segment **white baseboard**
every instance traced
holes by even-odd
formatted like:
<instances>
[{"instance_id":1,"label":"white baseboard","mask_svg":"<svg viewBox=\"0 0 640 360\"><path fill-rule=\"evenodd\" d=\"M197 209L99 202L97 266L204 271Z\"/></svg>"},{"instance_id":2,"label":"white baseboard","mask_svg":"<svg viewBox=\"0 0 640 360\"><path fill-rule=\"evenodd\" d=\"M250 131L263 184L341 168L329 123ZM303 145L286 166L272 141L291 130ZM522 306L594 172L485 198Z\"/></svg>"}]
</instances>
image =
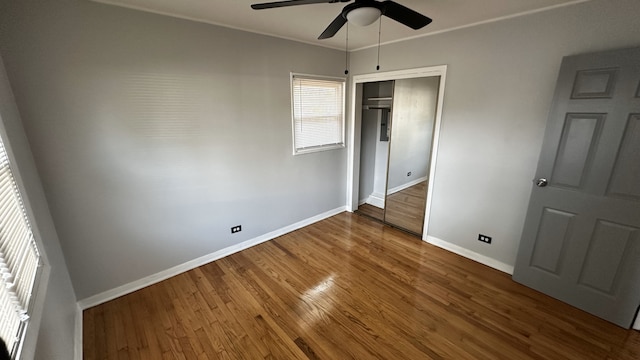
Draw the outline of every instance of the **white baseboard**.
<instances>
[{"instance_id":1,"label":"white baseboard","mask_svg":"<svg viewBox=\"0 0 640 360\"><path fill-rule=\"evenodd\" d=\"M283 235L345 211L347 206L342 206L314 216L243 242L214 252L146 277L78 301L79 308L83 310L95 306L141 289L182 273L227 256Z\"/></svg>"},{"instance_id":2,"label":"white baseboard","mask_svg":"<svg viewBox=\"0 0 640 360\"><path fill-rule=\"evenodd\" d=\"M426 241L431 244L462 256L498 270L509 274L513 274L514 267L505 263L499 261L454 244L431 236L427 236Z\"/></svg>"},{"instance_id":3,"label":"white baseboard","mask_svg":"<svg viewBox=\"0 0 640 360\"><path fill-rule=\"evenodd\" d=\"M631 327L636 330L640 330L640 313L637 314L634 325Z\"/></svg>"},{"instance_id":4,"label":"white baseboard","mask_svg":"<svg viewBox=\"0 0 640 360\"><path fill-rule=\"evenodd\" d=\"M390 189L388 189L387 194L392 194L403 190L427 180L429 178L426 176L411 181L407 183L401 185Z\"/></svg>"},{"instance_id":5,"label":"white baseboard","mask_svg":"<svg viewBox=\"0 0 640 360\"><path fill-rule=\"evenodd\" d=\"M366 199L366 203L367 203L373 206L384 209L385 201L384 194L373 193Z\"/></svg>"},{"instance_id":6,"label":"white baseboard","mask_svg":"<svg viewBox=\"0 0 640 360\"><path fill-rule=\"evenodd\" d=\"M83 311L79 304L76 304L75 330L74 339L74 360L83 360Z\"/></svg>"}]
</instances>

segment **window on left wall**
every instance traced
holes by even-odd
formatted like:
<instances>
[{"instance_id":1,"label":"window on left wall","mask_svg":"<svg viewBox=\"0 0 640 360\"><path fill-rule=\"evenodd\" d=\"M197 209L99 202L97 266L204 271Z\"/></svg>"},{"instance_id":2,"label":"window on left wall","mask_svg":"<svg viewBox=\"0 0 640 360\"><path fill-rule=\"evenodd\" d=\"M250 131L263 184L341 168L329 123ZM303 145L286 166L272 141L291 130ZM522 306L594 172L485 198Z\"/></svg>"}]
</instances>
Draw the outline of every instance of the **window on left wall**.
<instances>
[{"instance_id":1,"label":"window on left wall","mask_svg":"<svg viewBox=\"0 0 640 360\"><path fill-rule=\"evenodd\" d=\"M344 147L345 89L345 79L296 74L291 73L292 116L294 155Z\"/></svg>"},{"instance_id":2,"label":"window on left wall","mask_svg":"<svg viewBox=\"0 0 640 360\"><path fill-rule=\"evenodd\" d=\"M37 281L42 262L20 192L14 178L8 156L1 138L0 141L0 321L0 335L6 344L12 356L16 357L20 352L31 313L33 291Z\"/></svg>"}]
</instances>

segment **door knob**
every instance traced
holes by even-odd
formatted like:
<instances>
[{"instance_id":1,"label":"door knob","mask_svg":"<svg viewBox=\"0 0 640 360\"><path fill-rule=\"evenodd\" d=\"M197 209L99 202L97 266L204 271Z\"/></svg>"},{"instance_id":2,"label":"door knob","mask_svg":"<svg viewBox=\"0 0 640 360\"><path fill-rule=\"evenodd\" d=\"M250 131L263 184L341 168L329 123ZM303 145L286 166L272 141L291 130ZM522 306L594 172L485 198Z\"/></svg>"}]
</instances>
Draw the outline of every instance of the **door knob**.
<instances>
[{"instance_id":1,"label":"door knob","mask_svg":"<svg viewBox=\"0 0 640 360\"><path fill-rule=\"evenodd\" d=\"M544 187L547 186L548 182L546 178L540 178L536 180L536 186L540 187Z\"/></svg>"}]
</instances>

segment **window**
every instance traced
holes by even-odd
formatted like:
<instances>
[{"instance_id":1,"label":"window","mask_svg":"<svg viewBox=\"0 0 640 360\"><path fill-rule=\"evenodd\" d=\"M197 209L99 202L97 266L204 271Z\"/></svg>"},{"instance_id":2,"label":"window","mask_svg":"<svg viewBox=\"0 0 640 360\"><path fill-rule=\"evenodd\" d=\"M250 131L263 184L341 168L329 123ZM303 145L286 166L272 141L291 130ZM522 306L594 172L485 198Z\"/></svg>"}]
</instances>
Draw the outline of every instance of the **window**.
<instances>
[{"instance_id":1,"label":"window","mask_svg":"<svg viewBox=\"0 0 640 360\"><path fill-rule=\"evenodd\" d=\"M15 357L19 351L25 332L30 312L30 301L41 260L19 191L10 168L8 156L3 144L0 139L0 321L0 336L5 342L13 357Z\"/></svg>"},{"instance_id":2,"label":"window","mask_svg":"<svg viewBox=\"0 0 640 360\"><path fill-rule=\"evenodd\" d=\"M296 74L292 74L292 101L293 135L294 154L298 154L344 147L344 124L345 80L341 78L327 78Z\"/></svg>"}]
</instances>

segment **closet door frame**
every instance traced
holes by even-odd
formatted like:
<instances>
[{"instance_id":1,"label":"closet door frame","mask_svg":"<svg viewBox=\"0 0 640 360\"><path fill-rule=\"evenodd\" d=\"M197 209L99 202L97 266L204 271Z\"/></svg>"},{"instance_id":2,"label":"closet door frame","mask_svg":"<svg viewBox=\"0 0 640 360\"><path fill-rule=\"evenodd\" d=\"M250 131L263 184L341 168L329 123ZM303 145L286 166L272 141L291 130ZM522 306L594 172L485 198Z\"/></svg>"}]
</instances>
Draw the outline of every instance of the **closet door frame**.
<instances>
[{"instance_id":1,"label":"closet door frame","mask_svg":"<svg viewBox=\"0 0 640 360\"><path fill-rule=\"evenodd\" d=\"M356 95L358 87L365 83L414 78L439 76L440 78L433 139L429 172L429 181L428 185L422 239L427 241L428 227L432 201L433 186L436 174L437 157L446 80L447 64L429 67L356 75L351 77L349 85L348 135L347 140L348 153L346 195L346 207L348 211L352 212L358 209L359 180L361 132L361 122L362 106L357 106L358 100Z\"/></svg>"}]
</instances>

